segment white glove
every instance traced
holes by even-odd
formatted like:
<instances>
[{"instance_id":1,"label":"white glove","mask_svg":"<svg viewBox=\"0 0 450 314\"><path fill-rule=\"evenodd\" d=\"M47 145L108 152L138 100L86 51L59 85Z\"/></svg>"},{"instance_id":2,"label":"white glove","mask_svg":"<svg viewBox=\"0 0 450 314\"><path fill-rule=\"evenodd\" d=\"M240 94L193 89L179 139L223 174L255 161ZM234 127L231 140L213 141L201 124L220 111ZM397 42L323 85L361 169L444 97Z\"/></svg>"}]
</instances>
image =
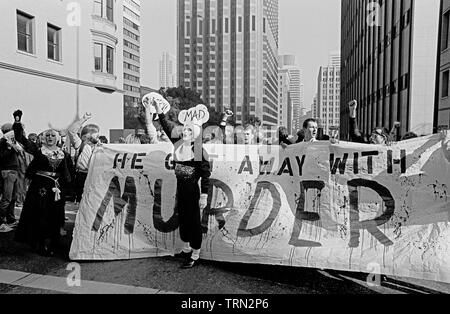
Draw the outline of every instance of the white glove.
<instances>
[{"instance_id":1,"label":"white glove","mask_svg":"<svg viewBox=\"0 0 450 314\"><path fill-rule=\"evenodd\" d=\"M207 206L208 194L201 194L200 198L199 203L200 210L204 210Z\"/></svg>"}]
</instances>

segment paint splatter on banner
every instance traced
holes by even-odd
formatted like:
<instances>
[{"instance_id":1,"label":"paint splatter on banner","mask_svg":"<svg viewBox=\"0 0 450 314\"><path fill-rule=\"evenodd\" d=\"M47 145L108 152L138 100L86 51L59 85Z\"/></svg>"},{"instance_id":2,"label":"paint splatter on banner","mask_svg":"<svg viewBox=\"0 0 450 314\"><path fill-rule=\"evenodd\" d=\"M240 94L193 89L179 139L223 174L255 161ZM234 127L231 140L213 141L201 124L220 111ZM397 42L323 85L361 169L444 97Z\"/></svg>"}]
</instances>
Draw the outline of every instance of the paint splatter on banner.
<instances>
[{"instance_id":1,"label":"paint splatter on banner","mask_svg":"<svg viewBox=\"0 0 450 314\"><path fill-rule=\"evenodd\" d=\"M202 224L204 235L202 258L219 261L269 264L368 272L368 265L379 264L383 274L450 282L450 161L448 157L448 137L444 141L438 134L387 146L376 146L343 142L333 145L327 142L298 144L285 149L271 146L206 145L212 167L211 186L207 206L202 213ZM179 224L176 200L176 180L173 169L171 144L155 145L110 145L98 149L93 158L76 222L70 256L74 260L118 260L173 255L181 246L178 229Z\"/></svg>"}]
</instances>

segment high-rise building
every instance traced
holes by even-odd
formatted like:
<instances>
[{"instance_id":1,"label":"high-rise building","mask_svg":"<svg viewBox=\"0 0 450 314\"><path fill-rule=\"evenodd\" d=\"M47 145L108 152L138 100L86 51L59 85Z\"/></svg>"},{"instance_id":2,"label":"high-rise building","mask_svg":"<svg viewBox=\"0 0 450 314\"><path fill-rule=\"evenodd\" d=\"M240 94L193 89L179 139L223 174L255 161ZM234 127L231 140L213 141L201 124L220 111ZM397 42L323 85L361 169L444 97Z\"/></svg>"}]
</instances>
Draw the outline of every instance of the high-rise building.
<instances>
[{"instance_id":1,"label":"high-rise building","mask_svg":"<svg viewBox=\"0 0 450 314\"><path fill-rule=\"evenodd\" d=\"M341 41L342 65L341 138L348 138L348 102L354 99L359 102L358 119L362 132L369 135L374 127L384 127L391 129L396 121L401 122L400 136L411 130L419 135L431 134L433 130L433 112L436 102L436 94L439 89L438 70L439 21L441 4L441 0L389 0L373 2L375 6L373 12L367 11L367 1L342 0L341 10L342 16L342 37Z\"/></svg>"},{"instance_id":2,"label":"high-rise building","mask_svg":"<svg viewBox=\"0 0 450 314\"><path fill-rule=\"evenodd\" d=\"M235 112L235 119L237 123L244 123L252 116L260 118L263 124L277 126L278 120L278 0L178 0L177 4L178 24L178 47L177 51L178 79L178 84L201 92L203 100L211 105L215 106L218 111L229 108Z\"/></svg>"},{"instance_id":3,"label":"high-rise building","mask_svg":"<svg viewBox=\"0 0 450 314\"><path fill-rule=\"evenodd\" d=\"M12 112L19 108L23 110L28 133L39 133L47 129L49 124L57 128L65 128L78 116L82 116L86 111L93 114L91 122L100 125L102 135L109 136L110 129L123 129L123 54L123 13L121 0L76 1L28 0L19 1L0 1L0 10L3 16L0 20L1 32L0 66L1 116L3 122L10 121Z\"/></svg>"},{"instance_id":4,"label":"high-rise building","mask_svg":"<svg viewBox=\"0 0 450 314\"><path fill-rule=\"evenodd\" d=\"M439 100L435 112L435 130L444 129L450 129L450 99L449 95L450 83L450 14L450 0L443 0L442 2L441 15L441 26L440 43L439 76L440 80L438 96Z\"/></svg>"},{"instance_id":5,"label":"high-rise building","mask_svg":"<svg viewBox=\"0 0 450 314\"><path fill-rule=\"evenodd\" d=\"M123 87L124 91L123 101L124 109L124 129L135 129L137 121L133 118L141 102L140 93L141 82L140 75L140 30L141 24L140 20L141 12L140 0L123 0L123 56L124 60L123 65L124 79L124 83Z\"/></svg>"},{"instance_id":6,"label":"high-rise building","mask_svg":"<svg viewBox=\"0 0 450 314\"><path fill-rule=\"evenodd\" d=\"M162 56L162 58L159 63L159 86L164 88L171 87L177 87L176 63L176 61L175 57L170 54L166 52L164 52Z\"/></svg>"},{"instance_id":7,"label":"high-rise building","mask_svg":"<svg viewBox=\"0 0 450 314\"><path fill-rule=\"evenodd\" d=\"M318 95L316 94L313 99L313 102L311 106L311 113L313 119L319 120L320 118L319 114L318 101Z\"/></svg>"},{"instance_id":8,"label":"high-rise building","mask_svg":"<svg viewBox=\"0 0 450 314\"><path fill-rule=\"evenodd\" d=\"M331 52L329 55L329 66L334 67L341 67L341 56L340 52Z\"/></svg>"},{"instance_id":9,"label":"high-rise building","mask_svg":"<svg viewBox=\"0 0 450 314\"><path fill-rule=\"evenodd\" d=\"M296 61L296 57L292 55L284 55L279 57L279 65L280 69L285 69L289 71L290 79L290 95L292 102L292 111L293 113L291 119L293 127L288 130L292 130L295 133L302 128L302 124L301 117L306 114L306 109L304 106L304 87L302 73L301 69L297 66Z\"/></svg>"},{"instance_id":10,"label":"high-rise building","mask_svg":"<svg viewBox=\"0 0 450 314\"><path fill-rule=\"evenodd\" d=\"M319 120L319 128L323 129L323 133L328 135L331 127L339 127L340 123L340 91L341 81L340 66L320 66L317 83L317 95L315 99L315 107L313 111L313 117Z\"/></svg>"},{"instance_id":11,"label":"high-rise building","mask_svg":"<svg viewBox=\"0 0 450 314\"><path fill-rule=\"evenodd\" d=\"M290 90L291 84L291 79L289 70L285 68L279 68L279 95L278 99L279 111L279 125L287 128L291 133L292 129L292 121L293 117L292 112L293 112L292 107L292 102Z\"/></svg>"}]
</instances>

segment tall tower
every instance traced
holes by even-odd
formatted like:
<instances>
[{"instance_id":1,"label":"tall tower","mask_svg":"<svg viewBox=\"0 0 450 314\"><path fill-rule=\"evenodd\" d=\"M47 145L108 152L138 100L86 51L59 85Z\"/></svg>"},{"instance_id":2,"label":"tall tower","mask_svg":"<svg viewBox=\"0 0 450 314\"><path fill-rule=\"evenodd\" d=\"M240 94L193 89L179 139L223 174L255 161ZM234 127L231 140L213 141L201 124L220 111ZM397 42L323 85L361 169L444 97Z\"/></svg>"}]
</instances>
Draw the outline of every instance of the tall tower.
<instances>
[{"instance_id":1,"label":"tall tower","mask_svg":"<svg viewBox=\"0 0 450 314\"><path fill-rule=\"evenodd\" d=\"M140 79L140 19L141 11L140 0L128 0L123 2L123 56L124 60L123 65L124 79L124 83L123 87L124 91L124 129L134 129L138 127L136 120L134 116L141 101L140 94L140 88L141 84Z\"/></svg>"},{"instance_id":2,"label":"tall tower","mask_svg":"<svg viewBox=\"0 0 450 314\"><path fill-rule=\"evenodd\" d=\"M252 116L259 117L264 125L277 126L278 119L278 0L178 0L177 6L178 22L178 47L177 51L178 77L178 84L201 92L203 100L213 106L220 111L227 107L235 112L236 123L244 123Z\"/></svg>"},{"instance_id":3,"label":"tall tower","mask_svg":"<svg viewBox=\"0 0 450 314\"><path fill-rule=\"evenodd\" d=\"M164 52L162 56L162 58L159 63L159 87L177 87L176 63L176 61L175 57L170 54L166 52Z\"/></svg>"},{"instance_id":4,"label":"tall tower","mask_svg":"<svg viewBox=\"0 0 450 314\"><path fill-rule=\"evenodd\" d=\"M292 131L295 133L302 128L302 121L300 121L301 117L305 115L306 111L304 107L304 89L303 78L301 69L297 66L296 61L296 57L292 55L284 55L280 57L280 69L285 69L289 72L290 78L290 85L289 90L292 103L292 117L290 117L292 124Z\"/></svg>"}]
</instances>

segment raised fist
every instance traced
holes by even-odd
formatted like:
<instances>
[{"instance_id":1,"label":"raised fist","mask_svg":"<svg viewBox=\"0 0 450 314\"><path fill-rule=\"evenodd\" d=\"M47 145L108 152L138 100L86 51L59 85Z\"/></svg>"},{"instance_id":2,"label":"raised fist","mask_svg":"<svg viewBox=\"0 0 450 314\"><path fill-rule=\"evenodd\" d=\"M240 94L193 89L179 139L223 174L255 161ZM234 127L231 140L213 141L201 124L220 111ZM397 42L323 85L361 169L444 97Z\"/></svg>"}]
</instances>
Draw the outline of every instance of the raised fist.
<instances>
[{"instance_id":1,"label":"raised fist","mask_svg":"<svg viewBox=\"0 0 450 314\"><path fill-rule=\"evenodd\" d=\"M356 118L356 112L358 105L357 101L355 100L351 100L353 101L349 102L348 107L349 105L350 114L350 118Z\"/></svg>"}]
</instances>

